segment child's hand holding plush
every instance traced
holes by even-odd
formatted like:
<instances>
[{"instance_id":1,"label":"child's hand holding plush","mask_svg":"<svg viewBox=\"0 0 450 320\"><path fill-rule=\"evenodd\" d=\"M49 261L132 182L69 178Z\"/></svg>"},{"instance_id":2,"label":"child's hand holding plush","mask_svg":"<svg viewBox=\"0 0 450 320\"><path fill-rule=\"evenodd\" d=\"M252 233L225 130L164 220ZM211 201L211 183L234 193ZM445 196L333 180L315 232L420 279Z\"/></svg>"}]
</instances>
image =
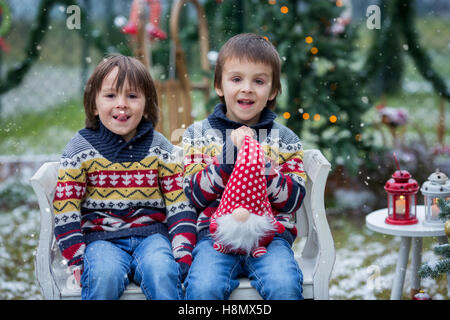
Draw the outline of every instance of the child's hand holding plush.
<instances>
[{"instance_id":1,"label":"child's hand holding plush","mask_svg":"<svg viewBox=\"0 0 450 320\"><path fill-rule=\"evenodd\" d=\"M235 146L239 149L240 149L243 143L245 136L254 137L255 133L250 127L244 126L239 127L239 128L232 131L230 136L231 140Z\"/></svg>"}]
</instances>

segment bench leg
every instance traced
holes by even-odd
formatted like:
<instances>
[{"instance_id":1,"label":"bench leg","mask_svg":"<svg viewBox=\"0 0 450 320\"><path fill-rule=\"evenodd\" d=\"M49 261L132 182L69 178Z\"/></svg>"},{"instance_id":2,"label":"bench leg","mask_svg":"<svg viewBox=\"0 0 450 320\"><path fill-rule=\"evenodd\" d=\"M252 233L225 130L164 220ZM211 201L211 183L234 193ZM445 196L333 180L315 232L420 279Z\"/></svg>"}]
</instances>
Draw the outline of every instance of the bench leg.
<instances>
[{"instance_id":1,"label":"bench leg","mask_svg":"<svg viewBox=\"0 0 450 320\"><path fill-rule=\"evenodd\" d=\"M401 243L396 268L390 300L400 300L402 294L405 276L408 260L409 253L411 245L411 237L401 237Z\"/></svg>"}]
</instances>

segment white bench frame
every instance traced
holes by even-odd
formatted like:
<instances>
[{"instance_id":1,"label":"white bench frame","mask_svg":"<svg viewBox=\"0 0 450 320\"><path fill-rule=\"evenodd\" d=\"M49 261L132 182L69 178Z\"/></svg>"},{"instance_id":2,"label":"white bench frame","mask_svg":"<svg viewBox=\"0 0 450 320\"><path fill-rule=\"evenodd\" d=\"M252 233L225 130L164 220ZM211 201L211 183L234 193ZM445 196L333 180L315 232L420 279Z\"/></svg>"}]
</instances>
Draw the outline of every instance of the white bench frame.
<instances>
[{"instance_id":1,"label":"white bench frame","mask_svg":"<svg viewBox=\"0 0 450 320\"><path fill-rule=\"evenodd\" d=\"M303 295L305 299L329 299L329 282L335 259L335 250L333 238L327 221L324 203L324 193L326 182L331 166L319 150L311 150L305 150L303 161L308 178L306 185L306 195L303 203L296 215L298 236L306 239L302 252L295 255L303 274ZM38 283L45 299L63 299L68 300L81 298L81 289L75 284L71 275L56 243L54 233L54 216L52 202L57 182L58 162L48 162L43 164L30 180L38 199L40 210L40 233L35 262L35 272ZM257 291L253 288L247 278L241 278L239 287L232 292L230 299L235 300L257 300L261 298ZM131 282L120 299L146 299L139 286Z\"/></svg>"}]
</instances>

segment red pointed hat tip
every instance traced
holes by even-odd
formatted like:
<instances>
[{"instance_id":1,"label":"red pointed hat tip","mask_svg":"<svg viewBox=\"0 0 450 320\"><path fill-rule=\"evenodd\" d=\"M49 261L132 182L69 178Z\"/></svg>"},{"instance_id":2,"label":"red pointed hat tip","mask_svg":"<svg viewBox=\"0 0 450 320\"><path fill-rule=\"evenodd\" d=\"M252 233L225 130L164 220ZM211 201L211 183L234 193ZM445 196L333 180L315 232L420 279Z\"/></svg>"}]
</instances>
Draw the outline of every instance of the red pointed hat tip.
<instances>
[{"instance_id":1,"label":"red pointed hat tip","mask_svg":"<svg viewBox=\"0 0 450 320\"><path fill-rule=\"evenodd\" d=\"M234 170L229 179L227 184L217 212L218 216L225 214L230 214L236 207L246 207L252 214L265 215L272 215L271 206L267 194L267 187L264 172L265 166L263 149L256 140L255 140L246 135L243 145L239 151Z\"/></svg>"}]
</instances>

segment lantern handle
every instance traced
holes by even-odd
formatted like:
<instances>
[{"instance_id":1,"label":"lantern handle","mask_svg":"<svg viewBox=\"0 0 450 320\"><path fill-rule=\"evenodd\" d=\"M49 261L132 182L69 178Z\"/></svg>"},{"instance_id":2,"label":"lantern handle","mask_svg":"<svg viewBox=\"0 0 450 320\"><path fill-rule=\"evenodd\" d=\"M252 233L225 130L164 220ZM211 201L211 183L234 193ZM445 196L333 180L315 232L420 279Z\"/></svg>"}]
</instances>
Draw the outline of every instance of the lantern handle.
<instances>
[{"instance_id":1,"label":"lantern handle","mask_svg":"<svg viewBox=\"0 0 450 320\"><path fill-rule=\"evenodd\" d=\"M401 171L397 158L395 152L393 152L393 154L394 160L398 170Z\"/></svg>"}]
</instances>

